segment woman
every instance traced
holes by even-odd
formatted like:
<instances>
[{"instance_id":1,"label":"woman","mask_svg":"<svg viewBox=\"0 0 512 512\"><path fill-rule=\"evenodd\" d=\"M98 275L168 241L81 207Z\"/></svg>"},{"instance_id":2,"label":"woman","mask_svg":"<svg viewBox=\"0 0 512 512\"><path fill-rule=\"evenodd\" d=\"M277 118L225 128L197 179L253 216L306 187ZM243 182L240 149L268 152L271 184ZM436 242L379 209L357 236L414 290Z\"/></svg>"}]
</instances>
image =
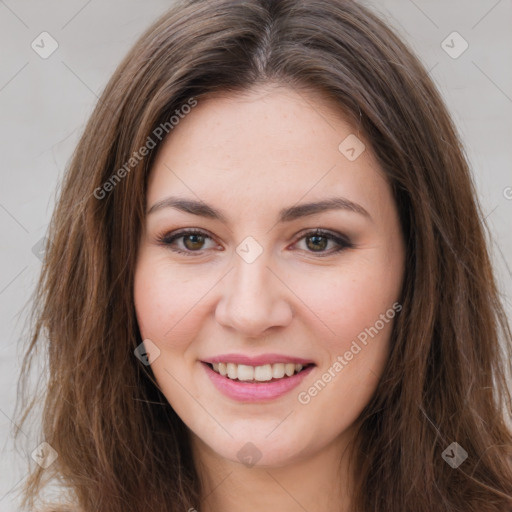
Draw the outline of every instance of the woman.
<instances>
[{"instance_id":1,"label":"woman","mask_svg":"<svg viewBox=\"0 0 512 512\"><path fill-rule=\"evenodd\" d=\"M55 475L70 490L68 511L218 511L274 509L352 511L503 511L512 509L511 402L506 380L510 365L511 332L498 297L486 246L482 218L465 157L448 113L424 68L392 31L364 7L344 0L292 1L189 1L164 14L139 40L110 80L74 154L51 224L50 241L35 301L33 331L21 378L27 375L32 355L46 336L50 378L45 393L43 431L46 446L26 483L24 504L31 509L43 482Z\"/></svg>"}]
</instances>

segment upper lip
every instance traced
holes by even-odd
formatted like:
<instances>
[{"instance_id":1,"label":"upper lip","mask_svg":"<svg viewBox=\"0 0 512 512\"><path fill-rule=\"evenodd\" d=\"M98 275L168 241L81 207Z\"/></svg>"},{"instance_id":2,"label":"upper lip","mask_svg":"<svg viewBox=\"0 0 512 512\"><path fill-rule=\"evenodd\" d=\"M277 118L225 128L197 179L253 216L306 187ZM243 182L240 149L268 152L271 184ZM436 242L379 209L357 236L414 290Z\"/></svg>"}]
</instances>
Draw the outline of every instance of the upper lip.
<instances>
[{"instance_id":1,"label":"upper lip","mask_svg":"<svg viewBox=\"0 0 512 512\"><path fill-rule=\"evenodd\" d=\"M301 364L304 366L308 364L314 364L313 361L301 358L278 354L264 354L257 356L249 356L241 354L236 354L232 353L230 354L226 354L215 356L202 361L206 363L230 363L247 365L252 366L260 366L268 364L285 363Z\"/></svg>"}]
</instances>

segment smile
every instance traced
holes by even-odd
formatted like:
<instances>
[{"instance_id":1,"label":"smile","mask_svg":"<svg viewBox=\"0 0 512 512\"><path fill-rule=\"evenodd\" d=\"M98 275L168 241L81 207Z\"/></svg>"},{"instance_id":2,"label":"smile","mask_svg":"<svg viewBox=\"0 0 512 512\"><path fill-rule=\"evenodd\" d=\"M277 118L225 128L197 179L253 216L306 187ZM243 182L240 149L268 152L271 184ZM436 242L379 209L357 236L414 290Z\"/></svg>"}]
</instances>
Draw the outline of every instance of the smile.
<instances>
[{"instance_id":1,"label":"smile","mask_svg":"<svg viewBox=\"0 0 512 512\"><path fill-rule=\"evenodd\" d=\"M242 364L228 363L214 363L210 366L217 373L232 380L251 382L267 382L276 379L281 379L290 377L302 371L304 367L302 364L286 363L279 363L254 366Z\"/></svg>"},{"instance_id":2,"label":"smile","mask_svg":"<svg viewBox=\"0 0 512 512\"><path fill-rule=\"evenodd\" d=\"M299 385L308 374L317 366L306 361L298 362L277 362L254 365L230 362L222 362L218 360L214 362L201 361L201 363L210 381L219 392L230 399L242 402L267 402L278 398L290 392Z\"/></svg>"}]
</instances>

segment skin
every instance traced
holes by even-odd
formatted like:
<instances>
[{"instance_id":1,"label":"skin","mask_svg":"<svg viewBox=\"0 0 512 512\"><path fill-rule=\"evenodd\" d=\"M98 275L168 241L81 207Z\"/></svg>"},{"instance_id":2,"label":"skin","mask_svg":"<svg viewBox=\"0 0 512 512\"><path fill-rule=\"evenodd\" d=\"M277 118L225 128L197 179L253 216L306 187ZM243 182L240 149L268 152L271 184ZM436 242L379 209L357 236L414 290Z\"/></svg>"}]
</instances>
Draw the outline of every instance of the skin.
<instances>
[{"instance_id":1,"label":"skin","mask_svg":"<svg viewBox=\"0 0 512 512\"><path fill-rule=\"evenodd\" d=\"M400 297L404 267L405 248L392 192L364 137L344 119L336 105L317 93L266 85L242 93L204 98L174 129L162 145L148 179L147 208L170 195L202 201L225 213L228 223L165 207L148 215L140 244L134 286L136 315L143 340L151 340L161 353L150 365L160 389L189 429L194 458L205 490L201 511L271 510L298 511L350 511L351 474L347 465L347 453L353 439L355 421L374 393L388 357L392 319L306 404L298 402L298 393L306 391L342 356L365 328L372 326ZM227 353L254 355L277 353L313 360L317 365L297 389L266 403L242 403L223 396L211 383L200 360ZM343 197L365 208L370 217L341 208L281 223L276 220L282 208L335 196ZM335 253L336 241L316 241L303 235L317 227L348 237L354 246ZM211 237L201 241L183 237L167 247L158 242L158 236L184 228L198 228ZM235 250L248 235L256 239L264 252L253 262L248 264ZM349 134L356 134L367 148L352 162L337 148ZM254 444L262 456L252 468L241 463L236 454L248 441ZM173 252L172 247L190 251L190 256Z\"/></svg>"}]
</instances>

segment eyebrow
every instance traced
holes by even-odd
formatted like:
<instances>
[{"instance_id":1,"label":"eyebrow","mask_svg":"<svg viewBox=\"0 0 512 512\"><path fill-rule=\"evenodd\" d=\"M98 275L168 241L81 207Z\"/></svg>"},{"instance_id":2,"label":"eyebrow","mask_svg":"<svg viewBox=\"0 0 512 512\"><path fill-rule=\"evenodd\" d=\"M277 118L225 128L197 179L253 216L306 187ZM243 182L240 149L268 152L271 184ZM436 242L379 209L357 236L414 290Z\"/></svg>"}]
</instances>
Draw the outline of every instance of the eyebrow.
<instances>
[{"instance_id":1,"label":"eyebrow","mask_svg":"<svg viewBox=\"0 0 512 512\"><path fill-rule=\"evenodd\" d=\"M299 218L317 214L323 212L333 210L343 210L359 214L364 216L371 220L372 218L368 211L360 205L342 197L332 197L321 201L299 204L280 210L278 218L278 222L289 222ZM219 210L201 201L170 196L157 202L151 206L147 212L147 215L166 208L172 208L195 215L221 221L225 224L228 224L227 216Z\"/></svg>"}]
</instances>

